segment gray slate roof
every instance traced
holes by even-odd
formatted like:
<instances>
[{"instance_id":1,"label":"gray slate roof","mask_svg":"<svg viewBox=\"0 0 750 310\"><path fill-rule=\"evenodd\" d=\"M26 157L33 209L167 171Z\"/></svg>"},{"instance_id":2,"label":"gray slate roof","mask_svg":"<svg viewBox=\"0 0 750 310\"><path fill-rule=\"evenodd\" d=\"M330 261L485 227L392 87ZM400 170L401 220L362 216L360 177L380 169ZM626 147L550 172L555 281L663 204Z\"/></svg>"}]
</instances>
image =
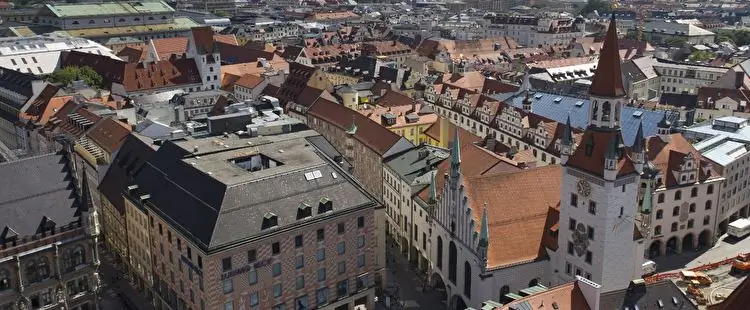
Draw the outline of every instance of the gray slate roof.
<instances>
[{"instance_id":1,"label":"gray slate roof","mask_svg":"<svg viewBox=\"0 0 750 310\"><path fill-rule=\"evenodd\" d=\"M660 282L654 283L641 288L636 288L632 290L626 289L602 294L600 298L600 309L626 309L624 308L633 309L637 304L639 310L691 310L698 309L682 292L671 280L665 280ZM663 307L659 307L659 300L662 301ZM676 305L673 301L677 301Z\"/></svg>"},{"instance_id":2,"label":"gray slate roof","mask_svg":"<svg viewBox=\"0 0 750 310\"><path fill-rule=\"evenodd\" d=\"M397 174L406 182L410 184L417 178L432 170L450 155L448 150L427 145L423 145L395 155L385 160L385 164L393 171ZM421 156L421 152L426 152Z\"/></svg>"},{"instance_id":3,"label":"gray slate roof","mask_svg":"<svg viewBox=\"0 0 750 310\"><path fill-rule=\"evenodd\" d=\"M261 229L263 217L268 211L277 215L279 228L299 223L296 218L298 205L304 202L313 208L313 217L322 216L317 214L318 203L323 197L333 201L333 212L371 204L375 201L341 169L323 156L315 147L305 140L305 136L316 132L306 132L254 138L242 138L234 137L227 139L213 137L177 142L166 141L136 174L134 182L139 186L135 198L148 193L150 207L167 219L176 228L209 251L273 231ZM250 172L230 162L239 154L255 154L258 152L282 163L281 166ZM318 170L321 177L308 181L305 174ZM192 148L198 146L199 153L194 156ZM228 147L217 146L214 141L219 141Z\"/></svg>"},{"instance_id":4,"label":"gray slate roof","mask_svg":"<svg viewBox=\"0 0 750 310\"><path fill-rule=\"evenodd\" d=\"M76 213L78 207L76 191L71 171L68 166L68 159L61 154L49 154L0 164L0 193L0 228L9 227L21 237L36 234L44 216L55 222L57 227L68 225L78 220Z\"/></svg>"},{"instance_id":5,"label":"gray slate roof","mask_svg":"<svg viewBox=\"0 0 750 310\"><path fill-rule=\"evenodd\" d=\"M535 92L532 98L532 109L533 113L553 120L560 123L565 123L568 116L570 114L571 126L581 129L585 129L588 125L589 120L588 115L590 100L585 98L581 98L543 92ZM679 118L679 113L672 113L656 110L649 110L626 106L623 106L621 113L621 126L624 143L627 147L633 144L639 123L643 121L643 132L644 136L651 136L657 134L657 124L663 117L664 113L669 113L668 118L675 125ZM525 97L524 93L519 93L507 100L503 101L510 104L517 108L522 108L522 103ZM489 96L500 100L504 95L502 94ZM636 117L639 113L640 117Z\"/></svg>"}]
</instances>

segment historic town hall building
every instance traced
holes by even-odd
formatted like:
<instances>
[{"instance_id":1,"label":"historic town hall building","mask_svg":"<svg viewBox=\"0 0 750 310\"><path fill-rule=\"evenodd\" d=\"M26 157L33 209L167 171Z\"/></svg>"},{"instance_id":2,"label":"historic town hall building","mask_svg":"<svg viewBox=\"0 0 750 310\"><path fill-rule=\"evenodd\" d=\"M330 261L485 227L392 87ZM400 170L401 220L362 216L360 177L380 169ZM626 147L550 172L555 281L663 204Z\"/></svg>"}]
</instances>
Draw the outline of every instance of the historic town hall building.
<instances>
[{"instance_id":1,"label":"historic town hall building","mask_svg":"<svg viewBox=\"0 0 750 310\"><path fill-rule=\"evenodd\" d=\"M451 157L440 166L431 183L419 196L429 207L432 216L430 241L430 283L439 290L445 290L449 309L463 309L467 306L477 307L487 300L505 302L517 292L538 285L549 286L574 281L578 275L590 291L607 292L626 288L631 280L640 277L649 234L641 222L641 175L645 167L649 167L649 156L643 130L639 127L634 144L626 149L620 126L622 110L627 101L621 73L615 20L611 19L596 75L590 88L589 123L583 134L574 133L569 121L564 127L560 146L561 164L528 169L507 162L495 160L491 151L471 143L462 144L456 132L450 147Z\"/></svg>"}]
</instances>

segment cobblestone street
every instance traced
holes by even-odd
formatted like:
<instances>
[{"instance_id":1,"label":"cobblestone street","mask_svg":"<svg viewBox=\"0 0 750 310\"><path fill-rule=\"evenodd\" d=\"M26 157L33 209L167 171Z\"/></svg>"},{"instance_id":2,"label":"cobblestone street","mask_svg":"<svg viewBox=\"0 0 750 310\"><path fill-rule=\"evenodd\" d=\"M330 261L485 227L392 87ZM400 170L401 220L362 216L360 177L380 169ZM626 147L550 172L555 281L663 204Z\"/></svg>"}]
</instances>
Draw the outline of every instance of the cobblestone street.
<instances>
[{"instance_id":1,"label":"cobblestone street","mask_svg":"<svg viewBox=\"0 0 750 310\"><path fill-rule=\"evenodd\" d=\"M390 308L386 307L386 301L381 297L376 308L380 310L389 309L398 309L413 310L418 309L441 310L446 309L443 293L428 288L423 292L424 288L421 277L413 270L409 266L408 260L403 254L399 252L397 247L391 248L392 240L389 239L387 243L387 269L389 273L387 294L391 294Z\"/></svg>"}]
</instances>

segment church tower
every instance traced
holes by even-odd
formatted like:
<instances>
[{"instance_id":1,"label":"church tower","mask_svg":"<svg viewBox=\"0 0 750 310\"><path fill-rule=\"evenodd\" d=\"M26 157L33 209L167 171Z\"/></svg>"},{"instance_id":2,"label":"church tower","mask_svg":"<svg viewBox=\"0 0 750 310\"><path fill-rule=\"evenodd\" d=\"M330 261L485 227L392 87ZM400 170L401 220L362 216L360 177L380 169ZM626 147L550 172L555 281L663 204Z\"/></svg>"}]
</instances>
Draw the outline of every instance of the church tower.
<instances>
[{"instance_id":1,"label":"church tower","mask_svg":"<svg viewBox=\"0 0 750 310\"><path fill-rule=\"evenodd\" d=\"M620 127L621 107L628 101L622 80L616 23L613 15L608 29L594 78L589 91L590 99L588 114L589 123L580 141L574 142L567 123L562 143L563 184L561 189L558 245L555 271L559 283L573 281L577 275L587 278L601 285L603 292L625 289L631 280L639 278L643 255L642 241L635 237L634 222L638 207L639 171L624 146Z\"/></svg>"},{"instance_id":2,"label":"church tower","mask_svg":"<svg viewBox=\"0 0 750 310\"><path fill-rule=\"evenodd\" d=\"M221 57L219 51L218 46L214 40L213 31L209 26L201 27L192 28L188 40L188 48L186 53L186 57L194 60L202 81L203 86L203 90L219 90L220 86Z\"/></svg>"}]
</instances>

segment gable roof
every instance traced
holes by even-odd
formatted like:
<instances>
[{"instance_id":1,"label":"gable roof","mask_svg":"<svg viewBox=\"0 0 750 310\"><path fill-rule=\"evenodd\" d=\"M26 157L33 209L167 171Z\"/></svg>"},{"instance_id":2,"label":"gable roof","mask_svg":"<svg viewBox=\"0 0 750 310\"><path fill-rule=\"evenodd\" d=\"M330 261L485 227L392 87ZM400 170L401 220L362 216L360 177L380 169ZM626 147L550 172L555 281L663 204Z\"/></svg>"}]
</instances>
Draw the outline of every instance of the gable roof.
<instances>
[{"instance_id":1,"label":"gable roof","mask_svg":"<svg viewBox=\"0 0 750 310\"><path fill-rule=\"evenodd\" d=\"M123 74L122 83L124 87L128 92L132 92L191 84L197 84L202 83L195 61L192 59L171 59L145 63L131 63L127 64Z\"/></svg>"},{"instance_id":2,"label":"gable roof","mask_svg":"<svg viewBox=\"0 0 750 310\"><path fill-rule=\"evenodd\" d=\"M321 98L308 110L307 114L327 122L345 131L351 128L352 124L356 125L356 129L354 138L381 156L385 155L398 141L402 139L401 137L359 113L329 100Z\"/></svg>"},{"instance_id":3,"label":"gable roof","mask_svg":"<svg viewBox=\"0 0 750 310\"><path fill-rule=\"evenodd\" d=\"M61 153L53 153L0 164L0 175L7 177L0 178L0 188L9 189L0 191L0 227L7 227L16 232L19 237L38 234L41 222L44 217L54 222L58 228L72 223L78 220L77 210L79 206L76 188L67 156Z\"/></svg>"},{"instance_id":4,"label":"gable roof","mask_svg":"<svg viewBox=\"0 0 750 310\"><path fill-rule=\"evenodd\" d=\"M154 153L155 149L145 141L134 134L128 134L116 156L112 159L112 163L107 170L99 185L98 189L102 194L121 214L125 213L124 199L122 194L126 187L132 183L131 176L135 174L150 157Z\"/></svg>"},{"instance_id":5,"label":"gable roof","mask_svg":"<svg viewBox=\"0 0 750 310\"><path fill-rule=\"evenodd\" d=\"M121 122L110 117L106 117L96 124L91 130L86 133L88 137L109 154L113 154L122 144L127 136L130 134L131 128L125 124L121 123Z\"/></svg>"},{"instance_id":6,"label":"gable roof","mask_svg":"<svg viewBox=\"0 0 750 310\"><path fill-rule=\"evenodd\" d=\"M583 170L597 176L604 176L605 167L605 161L607 150L613 142L616 146L621 156L616 164L617 176L623 176L636 172L634 164L628 155L622 143L622 139L619 131L600 131L586 130L581 140L577 141L578 145L574 153L567 161L567 165L573 167Z\"/></svg>"},{"instance_id":7,"label":"gable roof","mask_svg":"<svg viewBox=\"0 0 750 310\"><path fill-rule=\"evenodd\" d=\"M502 306L494 308L494 310L508 310L531 309L545 309L546 304L552 307L557 307L557 309L584 310L597 310L590 307L580 287L579 281L567 283L553 287L548 290L528 296L518 300L513 301ZM526 304L531 307L525 308L521 304Z\"/></svg>"},{"instance_id":8,"label":"gable roof","mask_svg":"<svg viewBox=\"0 0 750 310\"><path fill-rule=\"evenodd\" d=\"M500 268L504 266L534 261L546 257L546 248L557 248L556 238L552 237L549 231L558 221L559 215L557 209L562 181L561 167L557 164L534 169L515 171L491 175L466 178L464 183L475 223L480 223L483 206L487 206L487 214L490 233L488 255L488 268Z\"/></svg>"}]
</instances>

